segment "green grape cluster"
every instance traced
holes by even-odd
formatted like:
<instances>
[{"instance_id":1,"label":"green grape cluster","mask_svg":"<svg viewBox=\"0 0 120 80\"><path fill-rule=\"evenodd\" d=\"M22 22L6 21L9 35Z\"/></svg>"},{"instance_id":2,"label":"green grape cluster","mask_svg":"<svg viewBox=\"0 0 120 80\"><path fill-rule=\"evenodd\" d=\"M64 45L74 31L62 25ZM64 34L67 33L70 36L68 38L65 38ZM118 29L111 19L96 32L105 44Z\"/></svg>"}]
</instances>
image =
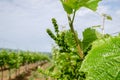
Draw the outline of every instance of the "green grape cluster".
<instances>
[{"instance_id":1,"label":"green grape cluster","mask_svg":"<svg viewBox=\"0 0 120 80\"><path fill-rule=\"evenodd\" d=\"M53 27L54 27L55 34L49 29L47 29L47 31L48 35L52 38L59 47L60 48L60 52L70 52L69 47L65 41L65 37L66 33L64 32L60 32L59 29L57 22L55 18L52 18Z\"/></svg>"},{"instance_id":2,"label":"green grape cluster","mask_svg":"<svg viewBox=\"0 0 120 80\"><path fill-rule=\"evenodd\" d=\"M49 29L47 29L47 32L50 37L54 40L57 45L57 47L54 47L53 50L53 59L54 63L52 67L50 67L48 71L43 71L41 70L39 71L45 74L53 77L57 79L58 80L76 80L78 79L81 80L79 79L84 80L81 77L79 70L82 61L77 53L76 44L75 39L74 41L74 36L71 30L67 30L61 31L59 29L59 25L58 27L57 22L53 17L52 21L54 28L54 32L53 32ZM49 73L50 71L51 73L51 74ZM55 71L53 70L56 69ZM76 34L77 36L77 33Z\"/></svg>"},{"instance_id":3,"label":"green grape cluster","mask_svg":"<svg viewBox=\"0 0 120 80\"><path fill-rule=\"evenodd\" d=\"M59 31L57 22L55 18L52 18L52 22L54 26L55 32L58 34Z\"/></svg>"},{"instance_id":4,"label":"green grape cluster","mask_svg":"<svg viewBox=\"0 0 120 80\"><path fill-rule=\"evenodd\" d=\"M86 50L87 52L89 48L88 47L94 39L95 38L90 39L89 43L88 41L91 36L85 35L86 39L85 39L82 41L78 39L78 36L74 28L74 24L76 12L81 8L84 7L91 9L92 11L96 11L98 6L98 4L101 0L70 0L60 0L66 13L67 13L68 22L70 30L64 31L59 31L59 28L57 24L57 22L53 17L52 22L55 30L55 34L49 29L47 29L47 32L52 39L54 40L57 45L57 47L54 47L53 50L53 58L54 64L47 72L45 72L45 74L54 77L55 80L85 80L85 76L86 77L84 72L81 72L79 71L81 67L82 61L83 61L85 56L84 57L84 53ZM50 75L49 73L51 70L52 72ZM54 68L53 70L53 66L54 66ZM83 43L84 40L84 45ZM88 32L87 34L89 34ZM43 71L42 72L44 73Z\"/></svg>"},{"instance_id":5,"label":"green grape cluster","mask_svg":"<svg viewBox=\"0 0 120 80\"><path fill-rule=\"evenodd\" d=\"M56 36L54 35L50 29L47 29L47 33L49 34L52 39L56 40Z\"/></svg>"}]
</instances>

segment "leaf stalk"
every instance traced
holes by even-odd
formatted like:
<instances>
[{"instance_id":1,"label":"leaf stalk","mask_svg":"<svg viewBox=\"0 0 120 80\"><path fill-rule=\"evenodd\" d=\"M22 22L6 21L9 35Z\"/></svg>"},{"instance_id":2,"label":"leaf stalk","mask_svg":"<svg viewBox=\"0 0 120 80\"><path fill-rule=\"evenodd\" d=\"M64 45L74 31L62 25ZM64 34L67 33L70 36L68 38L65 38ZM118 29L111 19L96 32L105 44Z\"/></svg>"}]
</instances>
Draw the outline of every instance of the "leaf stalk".
<instances>
[{"instance_id":1,"label":"leaf stalk","mask_svg":"<svg viewBox=\"0 0 120 80\"><path fill-rule=\"evenodd\" d=\"M78 50L78 54L82 60L84 57L84 55L82 50L80 46L78 38L75 32L74 26L73 25L75 17L76 11L75 9L73 15L72 20L71 17L68 13L67 15L69 24L69 26L74 36L75 42L76 42L76 46Z\"/></svg>"}]
</instances>

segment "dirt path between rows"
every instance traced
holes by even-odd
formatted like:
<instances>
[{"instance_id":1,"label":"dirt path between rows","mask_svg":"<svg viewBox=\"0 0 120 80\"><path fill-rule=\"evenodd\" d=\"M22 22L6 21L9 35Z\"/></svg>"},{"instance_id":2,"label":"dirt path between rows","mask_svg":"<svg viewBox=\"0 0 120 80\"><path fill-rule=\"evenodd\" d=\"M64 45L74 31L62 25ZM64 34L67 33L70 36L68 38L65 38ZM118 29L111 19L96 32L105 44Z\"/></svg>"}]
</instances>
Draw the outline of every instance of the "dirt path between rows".
<instances>
[{"instance_id":1,"label":"dirt path between rows","mask_svg":"<svg viewBox=\"0 0 120 80\"><path fill-rule=\"evenodd\" d=\"M14 80L46 80L46 79L41 77L39 72L37 71L36 71L38 66L30 69L25 73L23 73L15 78L16 79L11 79ZM44 63L40 65L39 65L42 69L46 69L46 67L50 64L48 63Z\"/></svg>"},{"instance_id":2,"label":"dirt path between rows","mask_svg":"<svg viewBox=\"0 0 120 80\"><path fill-rule=\"evenodd\" d=\"M36 70L38 66L38 65L32 64L28 65L28 68L29 66L28 71L25 71L25 66L21 66L19 70L18 69L19 72L17 74L17 78L16 75L15 69L12 69L11 71L12 75L11 76L11 80L31 80L30 77L30 76L34 74L31 72L35 71L36 71ZM3 80L9 80L9 74L8 76L9 71L8 70L4 70L3 75L4 73ZM41 66L42 68L46 68L44 67L48 65L48 63L46 62L44 63L39 64L40 67ZM0 72L0 80L1 80L1 70ZM42 80L40 79L31 79L34 80Z\"/></svg>"}]
</instances>

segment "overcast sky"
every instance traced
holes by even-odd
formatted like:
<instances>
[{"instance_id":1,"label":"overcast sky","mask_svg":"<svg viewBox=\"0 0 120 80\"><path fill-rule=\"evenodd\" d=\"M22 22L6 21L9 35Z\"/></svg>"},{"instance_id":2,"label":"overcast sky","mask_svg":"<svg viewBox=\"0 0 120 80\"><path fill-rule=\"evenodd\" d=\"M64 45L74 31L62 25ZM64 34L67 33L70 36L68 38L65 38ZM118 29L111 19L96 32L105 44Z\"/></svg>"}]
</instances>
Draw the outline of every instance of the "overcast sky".
<instances>
[{"instance_id":1,"label":"overcast sky","mask_svg":"<svg viewBox=\"0 0 120 80\"><path fill-rule=\"evenodd\" d=\"M51 18L56 18L60 26L67 26L67 20L66 15L59 0L0 0L0 47L7 48L18 49L36 51L51 51L52 46L51 45L55 42L47 35L46 30L48 28L54 29L51 23ZM120 0L102 0L104 1L100 2L97 12L101 14L101 13L105 13L111 15L113 19L112 21L106 21L105 28L105 33L107 33L111 34L120 31ZM82 8L82 9L78 11L76 16L75 23L75 28L78 32L79 33L79 37L81 37L82 34L81 34L84 29L93 25L98 25L102 23L102 18L97 14L96 13L84 8Z\"/></svg>"}]
</instances>

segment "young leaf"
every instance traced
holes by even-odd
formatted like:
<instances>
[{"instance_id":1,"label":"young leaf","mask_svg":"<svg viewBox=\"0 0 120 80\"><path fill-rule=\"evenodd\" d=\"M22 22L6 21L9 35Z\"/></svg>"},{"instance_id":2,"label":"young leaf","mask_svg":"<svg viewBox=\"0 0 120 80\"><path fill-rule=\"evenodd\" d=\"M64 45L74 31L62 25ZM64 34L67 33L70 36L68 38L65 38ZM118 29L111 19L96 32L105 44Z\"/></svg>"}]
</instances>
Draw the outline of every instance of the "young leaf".
<instances>
[{"instance_id":1,"label":"young leaf","mask_svg":"<svg viewBox=\"0 0 120 80\"><path fill-rule=\"evenodd\" d=\"M72 14L73 11L74 10L63 1L65 0L61 0L64 10L69 14Z\"/></svg>"},{"instance_id":2,"label":"young leaf","mask_svg":"<svg viewBox=\"0 0 120 80\"><path fill-rule=\"evenodd\" d=\"M82 40L83 48L84 52L88 51L88 49L94 40L95 41L97 39L101 38L103 36L101 34L94 29L90 28L88 28L84 30L83 35L83 42Z\"/></svg>"},{"instance_id":3,"label":"young leaf","mask_svg":"<svg viewBox=\"0 0 120 80\"><path fill-rule=\"evenodd\" d=\"M103 13L102 16L106 18L108 20L112 20L112 17L110 15L106 14Z\"/></svg>"},{"instance_id":4,"label":"young leaf","mask_svg":"<svg viewBox=\"0 0 120 80\"><path fill-rule=\"evenodd\" d=\"M69 14L72 14L73 12L73 10L77 10L81 8L81 7L85 7L90 9L94 11L98 10L97 9L97 8L99 1L102 1L100 0L61 0L63 6L65 11Z\"/></svg>"},{"instance_id":5,"label":"young leaf","mask_svg":"<svg viewBox=\"0 0 120 80\"><path fill-rule=\"evenodd\" d=\"M94 29L99 28L101 28L101 25L96 25L91 27Z\"/></svg>"},{"instance_id":6,"label":"young leaf","mask_svg":"<svg viewBox=\"0 0 120 80\"><path fill-rule=\"evenodd\" d=\"M85 7L86 7L94 11L96 11L98 6L99 1L102 1L100 0L87 0L86 4L85 2ZM84 6L84 5L83 4L83 6Z\"/></svg>"},{"instance_id":7,"label":"young leaf","mask_svg":"<svg viewBox=\"0 0 120 80\"><path fill-rule=\"evenodd\" d=\"M108 15L106 16L107 20L112 20L112 17Z\"/></svg>"},{"instance_id":8,"label":"young leaf","mask_svg":"<svg viewBox=\"0 0 120 80\"><path fill-rule=\"evenodd\" d=\"M94 42L92 46L92 49L86 57L81 66L81 69L79 69L83 72L87 73L86 76L86 80L119 80L120 78L120 38L119 36L117 37L112 37L112 38L110 37L105 39L99 40Z\"/></svg>"}]
</instances>

